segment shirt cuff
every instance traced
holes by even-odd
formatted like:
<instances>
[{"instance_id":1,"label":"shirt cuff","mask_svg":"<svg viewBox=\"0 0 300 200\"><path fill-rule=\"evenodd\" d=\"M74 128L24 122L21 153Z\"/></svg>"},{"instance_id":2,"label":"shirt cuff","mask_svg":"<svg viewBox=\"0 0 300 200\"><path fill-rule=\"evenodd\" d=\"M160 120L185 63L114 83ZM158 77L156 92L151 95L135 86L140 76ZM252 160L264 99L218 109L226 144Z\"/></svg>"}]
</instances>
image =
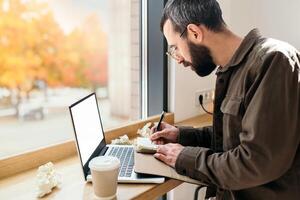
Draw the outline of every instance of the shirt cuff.
<instances>
[{"instance_id":1,"label":"shirt cuff","mask_svg":"<svg viewBox=\"0 0 300 200\"><path fill-rule=\"evenodd\" d=\"M178 173L185 176L193 177L194 170L195 166L196 159L199 151L200 151L200 148L198 147L184 147L184 148L178 156L175 165L175 169L177 172Z\"/></svg>"},{"instance_id":2,"label":"shirt cuff","mask_svg":"<svg viewBox=\"0 0 300 200\"><path fill-rule=\"evenodd\" d=\"M184 146L189 144L190 142L191 144L191 135L195 132L195 128L191 127L183 126L179 126L181 127L176 127L179 129L179 133L177 139L177 143L182 144Z\"/></svg>"}]
</instances>

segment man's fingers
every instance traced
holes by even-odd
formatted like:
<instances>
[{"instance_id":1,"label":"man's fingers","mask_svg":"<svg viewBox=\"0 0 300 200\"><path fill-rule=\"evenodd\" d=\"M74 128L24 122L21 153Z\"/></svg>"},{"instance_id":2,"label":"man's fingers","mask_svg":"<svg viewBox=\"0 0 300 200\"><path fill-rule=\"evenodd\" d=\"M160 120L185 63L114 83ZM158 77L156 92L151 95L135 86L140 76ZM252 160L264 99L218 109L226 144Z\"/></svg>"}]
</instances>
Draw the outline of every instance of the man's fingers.
<instances>
[{"instance_id":1,"label":"man's fingers","mask_svg":"<svg viewBox=\"0 0 300 200\"><path fill-rule=\"evenodd\" d=\"M161 121L163 122L161 122L161 127L165 127L166 122Z\"/></svg>"},{"instance_id":2,"label":"man's fingers","mask_svg":"<svg viewBox=\"0 0 300 200\"><path fill-rule=\"evenodd\" d=\"M153 143L157 145L163 145L164 144L164 140L160 139L156 140L154 140Z\"/></svg>"},{"instance_id":3,"label":"man's fingers","mask_svg":"<svg viewBox=\"0 0 300 200\"><path fill-rule=\"evenodd\" d=\"M154 133L156 130L156 126L154 126L151 128L151 132Z\"/></svg>"},{"instance_id":4,"label":"man's fingers","mask_svg":"<svg viewBox=\"0 0 300 200\"><path fill-rule=\"evenodd\" d=\"M158 145L157 149L157 153L163 154L166 155L168 150L169 149L165 146L167 145Z\"/></svg>"},{"instance_id":5,"label":"man's fingers","mask_svg":"<svg viewBox=\"0 0 300 200\"><path fill-rule=\"evenodd\" d=\"M155 152L154 157L166 163L167 164L168 164L168 160L166 156L160 153L156 153Z\"/></svg>"},{"instance_id":6,"label":"man's fingers","mask_svg":"<svg viewBox=\"0 0 300 200\"><path fill-rule=\"evenodd\" d=\"M155 133L151 135L150 139L152 140L156 140L167 135L165 134L168 133L164 130L156 132Z\"/></svg>"},{"instance_id":7,"label":"man's fingers","mask_svg":"<svg viewBox=\"0 0 300 200\"><path fill-rule=\"evenodd\" d=\"M159 124L154 125L151 129L151 130L153 133L157 131L157 125ZM165 122L161 122L160 127L160 129L163 129L164 128L166 123Z\"/></svg>"},{"instance_id":8,"label":"man's fingers","mask_svg":"<svg viewBox=\"0 0 300 200\"><path fill-rule=\"evenodd\" d=\"M157 144L159 145L163 145L165 143L164 140L159 140Z\"/></svg>"}]
</instances>

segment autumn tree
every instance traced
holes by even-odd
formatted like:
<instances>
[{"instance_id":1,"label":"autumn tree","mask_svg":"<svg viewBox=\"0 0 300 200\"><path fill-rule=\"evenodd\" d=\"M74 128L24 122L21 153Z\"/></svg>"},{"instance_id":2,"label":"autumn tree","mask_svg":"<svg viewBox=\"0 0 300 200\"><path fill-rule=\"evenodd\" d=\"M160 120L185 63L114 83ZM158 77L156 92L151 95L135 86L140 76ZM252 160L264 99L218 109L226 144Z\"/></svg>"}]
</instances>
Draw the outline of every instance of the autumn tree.
<instances>
[{"instance_id":1,"label":"autumn tree","mask_svg":"<svg viewBox=\"0 0 300 200\"><path fill-rule=\"evenodd\" d=\"M85 19L81 26L75 29L69 34L64 33L60 26L55 20L51 11L46 3L37 3L35 0L23 2L22 0L0 0L0 87L4 87L17 91L18 98L23 93L28 94L34 87L37 80L41 80L51 87L65 86L78 87L90 87L94 89L99 86L107 86L107 49L106 36L101 27L98 16L94 14Z\"/></svg>"},{"instance_id":2,"label":"autumn tree","mask_svg":"<svg viewBox=\"0 0 300 200\"><path fill-rule=\"evenodd\" d=\"M44 4L35 4L34 2L26 4L23 3L19 0L1 1L0 16L1 14L0 30L1 34L0 39L0 85L8 88L17 91L16 96L17 96L15 104L17 109L19 104L21 92L28 93L32 87L34 78L40 73L40 68L42 60L36 52L37 41L38 35L34 26L34 19L39 17L45 9Z\"/></svg>"},{"instance_id":3,"label":"autumn tree","mask_svg":"<svg viewBox=\"0 0 300 200\"><path fill-rule=\"evenodd\" d=\"M108 63L107 42L107 38L101 27L100 23L99 18L96 14L92 14L86 18L82 25L81 29L83 33L84 47L84 51L82 54L86 64L85 73L88 82L90 86L94 89L100 86L107 86L107 67Z\"/></svg>"}]
</instances>

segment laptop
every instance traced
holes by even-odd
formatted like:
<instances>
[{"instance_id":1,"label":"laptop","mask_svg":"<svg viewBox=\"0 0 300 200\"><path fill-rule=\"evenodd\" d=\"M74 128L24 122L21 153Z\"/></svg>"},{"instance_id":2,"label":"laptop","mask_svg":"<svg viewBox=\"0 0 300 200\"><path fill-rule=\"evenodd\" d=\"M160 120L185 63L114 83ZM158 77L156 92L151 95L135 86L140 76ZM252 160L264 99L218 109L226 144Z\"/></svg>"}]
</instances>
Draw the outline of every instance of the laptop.
<instances>
[{"instance_id":1,"label":"laptop","mask_svg":"<svg viewBox=\"0 0 300 200\"><path fill-rule=\"evenodd\" d=\"M92 182L90 170L88 166L89 161L95 157L98 156L108 155L118 157L120 160L121 165L118 177L118 183L160 183L164 182L165 178L159 176L143 174L134 172L134 149L133 145L107 145L105 141L105 136L102 125L96 94L92 93L75 103L70 106L69 105L69 109L72 120L75 135L76 143L77 148L80 159L85 180L89 182Z\"/></svg>"}]
</instances>

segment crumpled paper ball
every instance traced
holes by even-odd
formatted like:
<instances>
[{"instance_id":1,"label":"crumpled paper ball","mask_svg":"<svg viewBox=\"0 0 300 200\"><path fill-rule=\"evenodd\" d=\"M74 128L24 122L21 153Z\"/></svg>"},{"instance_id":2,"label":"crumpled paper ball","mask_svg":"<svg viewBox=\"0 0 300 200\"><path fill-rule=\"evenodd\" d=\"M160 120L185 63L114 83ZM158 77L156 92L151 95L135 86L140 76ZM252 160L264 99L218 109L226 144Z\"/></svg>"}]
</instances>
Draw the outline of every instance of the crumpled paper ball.
<instances>
[{"instance_id":1,"label":"crumpled paper ball","mask_svg":"<svg viewBox=\"0 0 300 200\"><path fill-rule=\"evenodd\" d=\"M118 145L130 145L133 143L128 139L130 138L126 135L122 135L124 136L121 136L118 138L111 141L111 144Z\"/></svg>"},{"instance_id":2,"label":"crumpled paper ball","mask_svg":"<svg viewBox=\"0 0 300 200\"><path fill-rule=\"evenodd\" d=\"M138 137L136 141L135 148L136 151L140 153L156 153L158 146L159 145L154 144L149 138L143 137Z\"/></svg>"},{"instance_id":3,"label":"crumpled paper ball","mask_svg":"<svg viewBox=\"0 0 300 200\"><path fill-rule=\"evenodd\" d=\"M151 128L152 123L150 122L148 122L142 129L138 129L137 131L137 135L138 134L142 137L150 138L149 137L151 136L152 132L150 126Z\"/></svg>"},{"instance_id":4,"label":"crumpled paper ball","mask_svg":"<svg viewBox=\"0 0 300 200\"><path fill-rule=\"evenodd\" d=\"M54 164L51 162L49 162L45 164L40 166L38 169L37 179L36 184L37 182L37 195L38 197L42 197L49 193L51 193L53 188L56 187L60 186L61 182L61 175L57 173L54 169Z\"/></svg>"}]
</instances>

